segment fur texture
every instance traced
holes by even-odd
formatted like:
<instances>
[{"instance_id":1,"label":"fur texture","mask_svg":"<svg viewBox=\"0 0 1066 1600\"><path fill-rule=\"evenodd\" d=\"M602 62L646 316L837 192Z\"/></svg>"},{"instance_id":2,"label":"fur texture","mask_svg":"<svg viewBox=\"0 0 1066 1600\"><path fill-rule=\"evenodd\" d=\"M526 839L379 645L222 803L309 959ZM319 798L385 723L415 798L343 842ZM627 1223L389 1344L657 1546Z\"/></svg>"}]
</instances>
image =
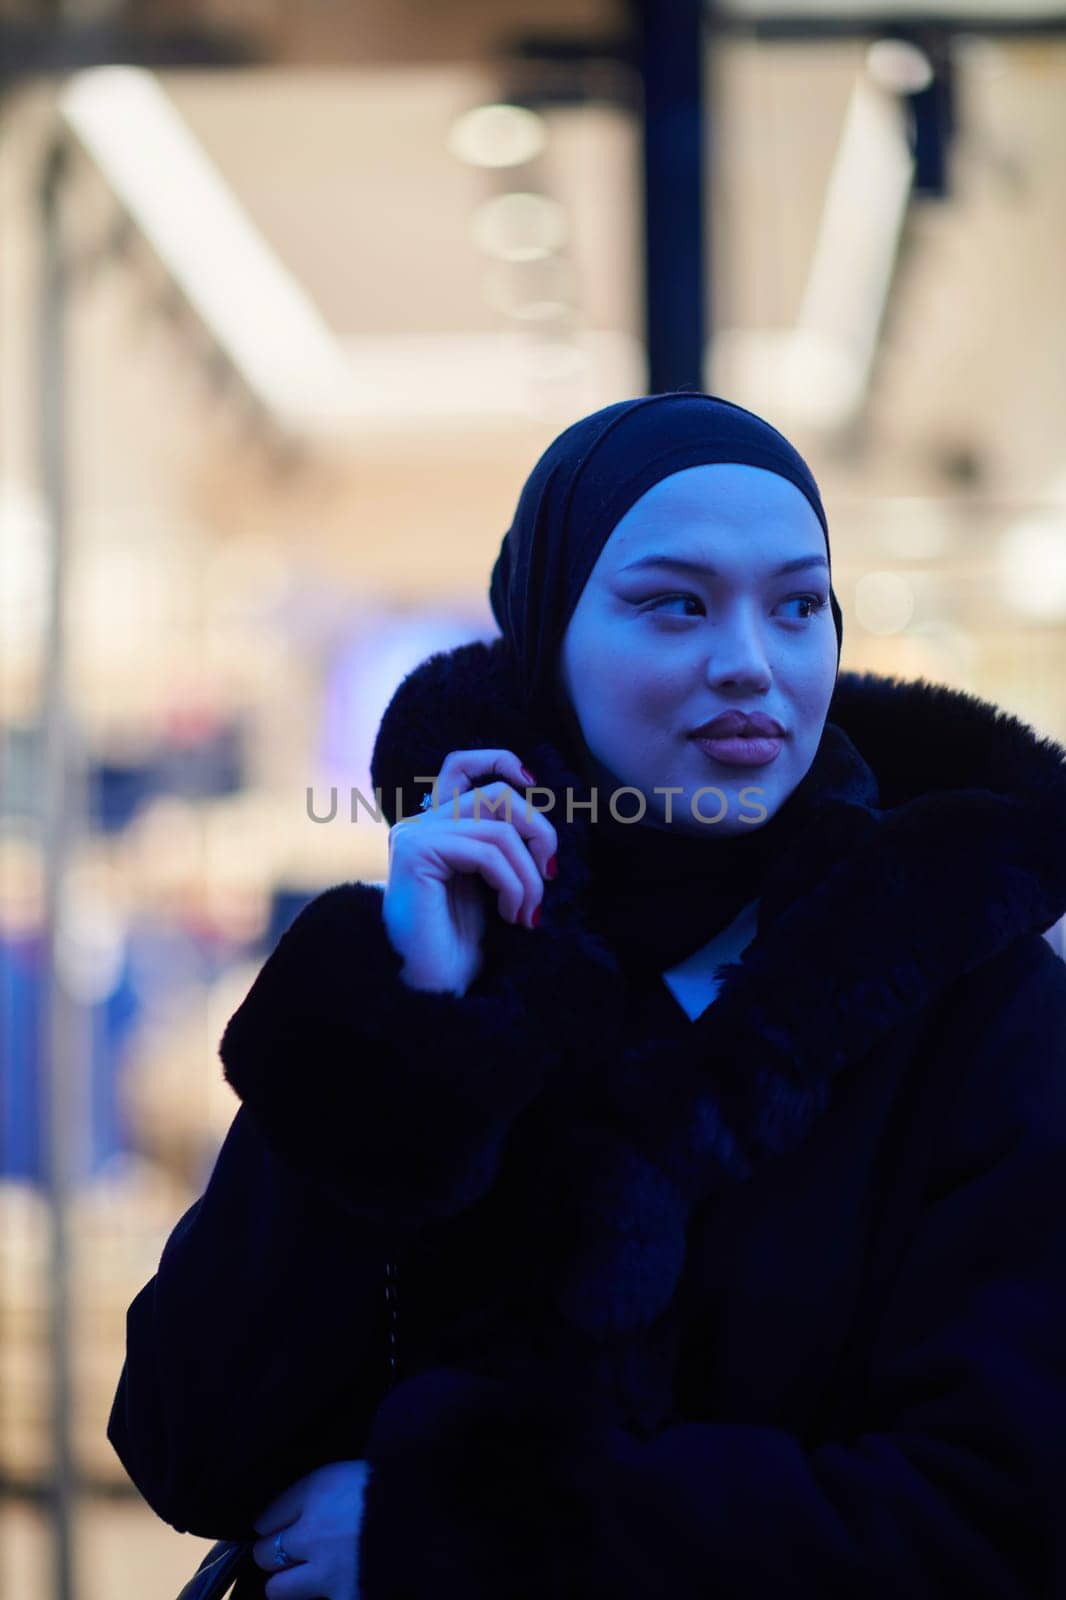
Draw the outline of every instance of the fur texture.
<instances>
[{"instance_id":1,"label":"fur texture","mask_svg":"<svg viewBox=\"0 0 1066 1600\"><path fill-rule=\"evenodd\" d=\"M580 1197L581 1222L572 1256L557 1278L559 1308L587 1333L604 1338L650 1324L667 1306L683 1264L685 1228L693 1207L723 1182L748 1177L760 1160L796 1147L828 1105L834 1076L860 1061L884 1034L922 1013L946 987L1027 932L1044 932L1066 911L1066 752L1012 716L971 695L942 686L843 672L827 720L843 735L835 751L847 771L840 798L825 805L778 886L756 941L728 968L717 1001L692 1023L687 1041L626 1037L621 976L610 952L586 924L588 813L559 828L559 875L547 885L538 935L499 922L493 929L497 961L523 998L522 1015L538 1014L568 1062L580 1061L595 1078L595 1100L610 1115L558 1131L553 1193ZM556 796L581 786L553 745L523 728L500 645L476 643L432 657L403 682L384 717L374 753L373 776L389 820L415 813L427 783L453 748L511 748ZM550 1002L578 991L584 1000L577 1008Z\"/></svg>"},{"instance_id":2,"label":"fur texture","mask_svg":"<svg viewBox=\"0 0 1066 1600\"><path fill-rule=\"evenodd\" d=\"M524 1237L543 1251L546 1299L540 1324L493 1330L482 1361L412 1372L377 1408L364 1452L373 1465L360 1537L361 1581L367 1600L692 1596L943 1594L959 1574L975 1593L1029 1600L1046 1591L1053 1559L1045 1545L1063 1386L1047 1378L1046 1316L1061 1330L1064 1292L1038 1219L1059 1155L1061 1092L1051 1074L1066 1039L1066 984L1040 935L1066 912L1066 751L977 697L928 683L843 673L828 714L841 781L764 900L758 938L728 970L715 1002L679 1037L630 1031L620 971L588 921L587 816L559 828L559 876L547 884L537 932L491 922L483 974L463 999L406 990L380 922L380 889L341 884L307 906L266 963L221 1042L225 1074L278 1154L363 1221L416 1230L492 1208L506 1176L525 1195ZM856 1423L858 1388L882 1371L865 1409L887 1432L868 1448L823 1444L816 1481L795 1429L751 1421L788 1415L770 1398L784 1362L770 1342L750 1387L724 1388L737 1420L657 1431L672 1399L676 1352L663 1341L653 1394L651 1352L673 1310L699 1222L722 1207L720 1254L753 1250L748 1296L753 1307L806 1305L813 1288L792 1282L783 1252L797 1195L785 1184L762 1245L730 1229L729 1198L815 1140L834 1101L889 1039L904 1059L943 1001L965 992L975 1011L972 1040L930 1057L954 1083L970 1053L990 1052L941 1179L950 1199L920 1235L894 1329L869 1328L851 1340L859 1375L838 1396L841 1436ZM458 748L507 747L558 795L578 783L553 745L524 724L498 645L473 644L430 658L401 684L382 722L372 768L388 820L413 813L447 753ZM994 1064L1013 1059L1033 1065L1052 1132L1046 1148L1022 1142L987 1182L980 1177L996 1144ZM521 1370L521 1351L545 1337L550 1312L592 1359L569 1388L551 1371ZM824 1244L796 1225L796 1254L805 1264L851 1250L846 1273L873 1274L862 1239L815 1208ZM858 1208L868 1203L874 1137L860 1092L849 1134ZM900 1242L919 1229L908 1171L877 1171L903 1194L889 1231ZM1011 1240L1003 1284L990 1288L988 1238L998 1225ZM796 1397L817 1390L815 1349L793 1378ZM775 1331L757 1317L732 1355ZM503 1212L482 1243L512 1243ZM633 1405L623 1427L613 1406L627 1381ZM649 1443L639 1447L631 1417L643 1406ZM1020 1362L1031 1401L1012 1387Z\"/></svg>"}]
</instances>

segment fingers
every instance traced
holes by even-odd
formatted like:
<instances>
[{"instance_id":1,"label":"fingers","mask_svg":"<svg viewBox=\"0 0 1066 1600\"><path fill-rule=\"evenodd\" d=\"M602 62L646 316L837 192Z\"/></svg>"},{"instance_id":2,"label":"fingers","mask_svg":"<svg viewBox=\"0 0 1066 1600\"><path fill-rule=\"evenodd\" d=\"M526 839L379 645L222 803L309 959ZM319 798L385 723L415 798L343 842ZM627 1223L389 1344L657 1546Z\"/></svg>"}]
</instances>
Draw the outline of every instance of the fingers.
<instances>
[{"instance_id":1,"label":"fingers","mask_svg":"<svg viewBox=\"0 0 1066 1600\"><path fill-rule=\"evenodd\" d=\"M446 757L433 789L433 807L412 821L428 817L502 819L511 824L525 840L542 875L547 875L547 864L558 849L558 836L555 828L543 811L527 810L525 791L535 786L535 780L513 752L499 749L454 751ZM499 774L497 781L477 784L475 780L494 772Z\"/></svg>"},{"instance_id":2,"label":"fingers","mask_svg":"<svg viewBox=\"0 0 1066 1600\"><path fill-rule=\"evenodd\" d=\"M276 1571L264 1581L263 1592L268 1600L319 1600L322 1594L322 1584L315 1575L315 1569L302 1564L290 1568Z\"/></svg>"},{"instance_id":3,"label":"fingers","mask_svg":"<svg viewBox=\"0 0 1066 1600\"><path fill-rule=\"evenodd\" d=\"M255 1541L252 1547L252 1557L256 1565L262 1570L273 1573L290 1569L279 1567L277 1556L277 1534L281 1532L281 1541L284 1552L294 1563L305 1564L308 1553L301 1543L301 1536L295 1524L288 1524L285 1529L279 1529Z\"/></svg>"},{"instance_id":4,"label":"fingers","mask_svg":"<svg viewBox=\"0 0 1066 1600\"><path fill-rule=\"evenodd\" d=\"M477 779L494 775L511 783L514 788L524 790L534 786L535 780L514 752L501 748L452 751L446 756L435 785L442 798L437 803L442 804L444 799L451 800L454 788L462 792L473 788Z\"/></svg>"},{"instance_id":5,"label":"fingers","mask_svg":"<svg viewBox=\"0 0 1066 1600\"><path fill-rule=\"evenodd\" d=\"M446 875L452 872L476 874L496 891L499 913L506 920L534 927L533 917L543 897L543 881L526 846L515 830L503 821L477 821L471 818L445 819L433 826L433 814L427 814L417 833L401 831L402 823L394 827L393 860L402 870L409 852L415 869L428 868L435 876L439 865Z\"/></svg>"},{"instance_id":6,"label":"fingers","mask_svg":"<svg viewBox=\"0 0 1066 1600\"><path fill-rule=\"evenodd\" d=\"M395 882L394 868L414 879L445 881L454 874L476 875L496 892L499 912L504 919L531 928L536 926L546 878L553 875L559 835L545 814L526 806L526 791L536 786L535 777L512 750L493 748L450 751L432 785L433 806L393 825L389 834L390 885Z\"/></svg>"}]
</instances>

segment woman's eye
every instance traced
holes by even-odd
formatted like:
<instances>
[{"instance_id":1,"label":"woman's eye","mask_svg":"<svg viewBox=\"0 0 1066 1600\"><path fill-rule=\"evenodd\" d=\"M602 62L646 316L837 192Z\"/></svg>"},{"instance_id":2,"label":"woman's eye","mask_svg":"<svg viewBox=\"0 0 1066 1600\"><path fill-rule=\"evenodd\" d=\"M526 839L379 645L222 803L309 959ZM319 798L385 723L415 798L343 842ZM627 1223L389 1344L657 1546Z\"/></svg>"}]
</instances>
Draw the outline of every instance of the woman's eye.
<instances>
[{"instance_id":1,"label":"woman's eye","mask_svg":"<svg viewBox=\"0 0 1066 1600\"><path fill-rule=\"evenodd\" d=\"M816 594L801 595L789 597L785 604L796 603L809 608L799 620L807 620L816 615L823 609L827 602L820 596Z\"/></svg>"},{"instance_id":2,"label":"woman's eye","mask_svg":"<svg viewBox=\"0 0 1066 1600\"><path fill-rule=\"evenodd\" d=\"M689 594L673 594L653 597L641 608L645 610L657 610L666 605L681 605L690 604L702 608L702 601L696 596ZM789 597L783 604L798 604L807 608L796 620L809 620L823 609L827 603L821 596L814 593Z\"/></svg>"},{"instance_id":3,"label":"woman's eye","mask_svg":"<svg viewBox=\"0 0 1066 1600\"><path fill-rule=\"evenodd\" d=\"M702 604L698 597L688 594L669 595L657 596L647 602L642 609L646 610L660 607L662 603L675 604L691 603L697 606Z\"/></svg>"}]
</instances>

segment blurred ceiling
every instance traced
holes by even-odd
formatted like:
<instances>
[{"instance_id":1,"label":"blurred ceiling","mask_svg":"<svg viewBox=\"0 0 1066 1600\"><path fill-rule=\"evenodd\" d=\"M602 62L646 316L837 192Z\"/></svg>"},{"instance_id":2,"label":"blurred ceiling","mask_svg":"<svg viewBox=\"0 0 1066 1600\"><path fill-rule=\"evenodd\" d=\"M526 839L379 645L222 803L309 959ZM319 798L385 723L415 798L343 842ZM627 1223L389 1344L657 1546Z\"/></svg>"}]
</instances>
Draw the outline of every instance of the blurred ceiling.
<instances>
[{"instance_id":1,"label":"blurred ceiling","mask_svg":"<svg viewBox=\"0 0 1066 1600\"><path fill-rule=\"evenodd\" d=\"M505 325L494 297L492 265L470 236L473 217L482 202L513 189L546 191L565 208L568 225L566 244L585 321L595 327L630 327L637 312L632 188L637 154L633 124L623 112L603 105L545 110L549 136L543 157L520 172L483 170L455 158L448 146L449 132L462 113L499 97L498 78L488 67L405 67L341 71L258 71L237 75L167 75L167 92L253 219L306 288L338 335L447 334L496 331ZM529 263L530 282L545 275Z\"/></svg>"},{"instance_id":2,"label":"blurred ceiling","mask_svg":"<svg viewBox=\"0 0 1066 1600\"><path fill-rule=\"evenodd\" d=\"M87 265L72 284L72 453L80 536L99 555L106 545L130 571L131 612L178 627L212 542L273 554L319 580L319 603L357 587L363 597L478 594L522 480L539 451L567 420L641 387L639 146L633 112L609 97L543 108L544 150L518 167L475 167L452 152L457 118L500 97L510 81L505 65L468 62L162 73L156 78L181 125L348 362L359 406L341 438L317 441L292 473L271 469L245 398L145 242L117 228L113 195L88 160L72 172L71 235ZM850 115L870 76L864 40L773 43L727 38L709 58L712 329L706 386L772 416L814 463L840 533L841 583L913 560L917 615L1007 631L997 557L1002 531L1020 518L1062 517L1066 347L1061 285L1066 250L1066 45L1045 41L996 41L973 33L956 50L957 125L946 197L913 199L902 225L864 404L846 431L822 427L793 402L818 397L819 366L781 360L803 314ZM7 393L4 472L20 492L35 481L33 389L34 179L55 96L41 85L9 100L0 155L0 199L5 231L3 390ZM494 198L541 193L566 225L545 255L510 261L487 254L476 222ZM875 583L853 614L870 617L893 596ZM860 170L859 207L879 204L873 172ZM836 260L843 292L863 264ZM219 640L233 638L230 614L219 611ZM143 670L127 692L155 693ZM120 643L113 617L99 648ZM190 659L200 647L190 621Z\"/></svg>"},{"instance_id":3,"label":"blurred ceiling","mask_svg":"<svg viewBox=\"0 0 1066 1600\"><path fill-rule=\"evenodd\" d=\"M458 159L449 145L458 117L499 97L500 75L489 66L420 66L322 71L268 69L162 75L166 95L257 231L308 297L351 362L358 427L581 413L582 406L641 385L639 149L636 121L625 107L601 101L543 108L543 152L516 168L485 168ZM1066 329L1060 287L1066 252L1066 43L989 41L972 35L956 51L957 132L949 153L948 194L912 199L888 256L868 392L840 450L895 485L908 470L925 483L1040 494L1058 465L1066 390ZM829 380L816 361L782 348L800 324L850 118L869 86L866 43L851 41L771 45L721 41L709 61L710 270L713 312L708 381L826 443L807 388ZM495 200L531 192L544 197L562 221L562 237L538 257L506 260L487 252L477 228ZM879 173L861 168L851 176L858 234L842 236L831 263L829 319L869 264L863 253L878 223ZM530 401L531 378L543 404Z\"/></svg>"}]
</instances>

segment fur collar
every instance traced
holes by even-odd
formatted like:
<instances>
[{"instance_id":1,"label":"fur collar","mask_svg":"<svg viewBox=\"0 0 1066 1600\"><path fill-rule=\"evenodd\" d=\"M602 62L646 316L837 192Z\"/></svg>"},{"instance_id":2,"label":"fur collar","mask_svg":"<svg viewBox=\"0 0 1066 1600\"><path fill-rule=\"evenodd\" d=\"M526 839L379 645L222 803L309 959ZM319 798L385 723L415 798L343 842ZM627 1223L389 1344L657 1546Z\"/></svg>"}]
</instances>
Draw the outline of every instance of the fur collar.
<instances>
[{"instance_id":1,"label":"fur collar","mask_svg":"<svg viewBox=\"0 0 1066 1600\"><path fill-rule=\"evenodd\" d=\"M635 1038L625 1022L625 992L616 962L586 921L588 818L551 814L559 834L559 876L546 886L540 927L534 934L494 920L487 959L503 960L533 1004L551 1007L553 995L581 993L581 1003L550 1020L567 1064L563 1092L574 1114L555 1119L542 1190L570 1209L553 1234L556 1308L587 1335L600 1340L644 1328L668 1306L684 1264L686 1227L691 1209L721 1184L749 1177L758 1162L796 1147L827 1106L833 1077L858 1062L893 1028L916 1016L950 984L1024 934L1045 931L1066 911L1066 750L1016 718L971 694L926 682L842 672L829 711L841 780L774 890L773 914L739 961L724 968L719 995L680 1039ZM432 655L402 682L381 721L371 771L389 822L412 814L449 750L506 746L557 794L581 786L555 747L526 726L498 639Z\"/></svg>"}]
</instances>

